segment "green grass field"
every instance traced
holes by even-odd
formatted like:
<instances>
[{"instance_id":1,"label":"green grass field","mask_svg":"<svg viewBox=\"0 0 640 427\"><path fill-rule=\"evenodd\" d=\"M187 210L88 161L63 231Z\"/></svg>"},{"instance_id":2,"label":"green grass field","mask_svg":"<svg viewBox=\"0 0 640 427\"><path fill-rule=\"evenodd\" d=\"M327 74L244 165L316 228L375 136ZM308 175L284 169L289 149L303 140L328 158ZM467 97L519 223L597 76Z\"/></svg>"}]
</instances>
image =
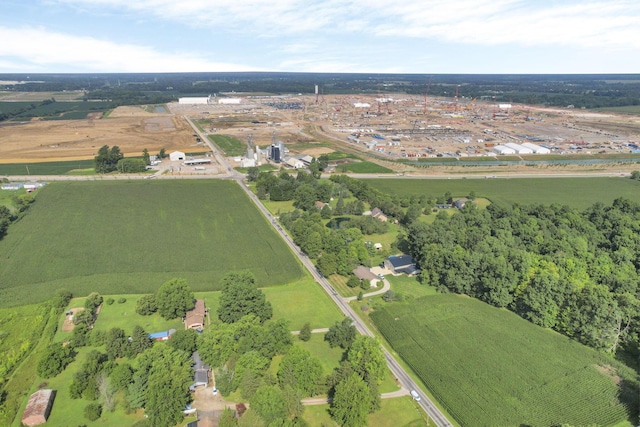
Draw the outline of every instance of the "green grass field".
<instances>
[{"instance_id":1,"label":"green grass field","mask_svg":"<svg viewBox=\"0 0 640 427\"><path fill-rule=\"evenodd\" d=\"M226 156L238 156L242 155L246 153L247 147L246 143L235 138L230 136L222 135L209 135L210 140L214 143L224 152Z\"/></svg>"},{"instance_id":2,"label":"green grass field","mask_svg":"<svg viewBox=\"0 0 640 427\"><path fill-rule=\"evenodd\" d=\"M184 278L194 291L218 290L221 276L230 271L247 269L253 272L260 287L293 282L303 276L302 269L295 257L235 183L221 180L93 182L53 183L40 190L36 201L25 218L10 227L9 232L0 242L0 306L6 307L33 303L49 298L57 288L68 288L78 297L96 291L106 294L137 294L154 292L162 283L175 277Z\"/></svg>"},{"instance_id":3,"label":"green grass field","mask_svg":"<svg viewBox=\"0 0 640 427\"><path fill-rule=\"evenodd\" d=\"M359 173L394 173L394 171L385 167L372 162L366 161L350 163L341 165L336 168L341 172L346 173L346 172Z\"/></svg>"},{"instance_id":4,"label":"green grass field","mask_svg":"<svg viewBox=\"0 0 640 427\"><path fill-rule=\"evenodd\" d=\"M15 175L62 175L69 174L71 171L81 169L94 169L94 161L92 160L66 161L54 162L22 163L0 164L0 175L4 175L8 176Z\"/></svg>"},{"instance_id":5,"label":"green grass field","mask_svg":"<svg viewBox=\"0 0 640 427\"><path fill-rule=\"evenodd\" d=\"M389 180L381 179L369 179L365 182L386 193L402 196L417 194L425 194L429 196L440 196L449 191L455 197L464 197L474 190L477 196L489 199L492 203L507 204L518 203L523 205L534 204L555 204L567 205L580 209L586 208L597 202L609 204L618 197L624 197L640 203L640 182L620 177L608 177L604 178L542 178L480 179L454 179L446 180L416 179L412 180L398 179Z\"/></svg>"},{"instance_id":6,"label":"green grass field","mask_svg":"<svg viewBox=\"0 0 640 427\"><path fill-rule=\"evenodd\" d=\"M444 407L463 426L492 425L613 425L624 421L637 409L637 397L624 387L625 381L638 381L633 371L605 355L551 331L536 326L505 310L497 309L471 298L451 294L425 297L409 303L396 303L382 306L370 315L380 331ZM615 378L600 371L614 366L623 385L619 388Z\"/></svg>"},{"instance_id":7,"label":"green grass field","mask_svg":"<svg viewBox=\"0 0 640 427\"><path fill-rule=\"evenodd\" d=\"M110 104L109 102L86 102L80 101L60 102L56 102L41 106L39 101L29 102L0 102L0 112L10 113L11 114L23 110L27 110L22 113L14 117L14 120L22 120L33 117L42 117L46 119L63 119L67 120L80 119L85 119L90 112L105 112ZM36 104L36 108L31 108L32 104Z\"/></svg>"},{"instance_id":8,"label":"green grass field","mask_svg":"<svg viewBox=\"0 0 640 427\"><path fill-rule=\"evenodd\" d=\"M422 410L417 407L410 397L399 397L401 398L385 399L381 400L381 409L373 414L368 415L367 424L370 427L424 427L432 425L425 420L426 415ZM329 405L315 405L306 407L302 417L310 427L339 427L331 418L329 414Z\"/></svg>"}]
</instances>

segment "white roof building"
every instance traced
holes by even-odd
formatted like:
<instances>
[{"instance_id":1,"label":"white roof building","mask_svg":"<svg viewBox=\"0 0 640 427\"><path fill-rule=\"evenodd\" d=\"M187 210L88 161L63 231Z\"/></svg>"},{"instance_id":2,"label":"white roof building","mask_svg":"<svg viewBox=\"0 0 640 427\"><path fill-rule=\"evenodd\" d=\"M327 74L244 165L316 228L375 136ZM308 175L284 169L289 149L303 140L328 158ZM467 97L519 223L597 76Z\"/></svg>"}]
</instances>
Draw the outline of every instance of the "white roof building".
<instances>
[{"instance_id":1,"label":"white roof building","mask_svg":"<svg viewBox=\"0 0 640 427\"><path fill-rule=\"evenodd\" d=\"M506 146L502 145L498 145L494 147L493 146L493 151L500 155L515 154L516 152L515 150Z\"/></svg>"},{"instance_id":2,"label":"white roof building","mask_svg":"<svg viewBox=\"0 0 640 427\"><path fill-rule=\"evenodd\" d=\"M175 151L169 154L169 159L172 161L181 161L186 159L185 153L183 152Z\"/></svg>"},{"instance_id":3,"label":"white roof building","mask_svg":"<svg viewBox=\"0 0 640 427\"><path fill-rule=\"evenodd\" d=\"M178 99L178 103L181 104L193 105L196 104L209 104L210 102L210 97L183 97Z\"/></svg>"},{"instance_id":4,"label":"white roof building","mask_svg":"<svg viewBox=\"0 0 640 427\"><path fill-rule=\"evenodd\" d=\"M356 102L352 105L354 105L354 108L369 108L372 106L368 103Z\"/></svg>"},{"instance_id":5,"label":"white roof building","mask_svg":"<svg viewBox=\"0 0 640 427\"><path fill-rule=\"evenodd\" d=\"M516 153L521 154L533 154L533 150L522 145L514 143L506 143L505 146L514 150Z\"/></svg>"},{"instance_id":6,"label":"white roof building","mask_svg":"<svg viewBox=\"0 0 640 427\"><path fill-rule=\"evenodd\" d=\"M531 143L527 142L526 142L521 145L532 150L534 153L539 154L550 154L550 149Z\"/></svg>"},{"instance_id":7,"label":"white roof building","mask_svg":"<svg viewBox=\"0 0 640 427\"><path fill-rule=\"evenodd\" d=\"M241 102L241 98L218 98L218 104L240 104Z\"/></svg>"},{"instance_id":8,"label":"white roof building","mask_svg":"<svg viewBox=\"0 0 640 427\"><path fill-rule=\"evenodd\" d=\"M304 167L305 166L303 162L293 157L290 157L284 160L286 165L295 169L299 169Z\"/></svg>"}]
</instances>

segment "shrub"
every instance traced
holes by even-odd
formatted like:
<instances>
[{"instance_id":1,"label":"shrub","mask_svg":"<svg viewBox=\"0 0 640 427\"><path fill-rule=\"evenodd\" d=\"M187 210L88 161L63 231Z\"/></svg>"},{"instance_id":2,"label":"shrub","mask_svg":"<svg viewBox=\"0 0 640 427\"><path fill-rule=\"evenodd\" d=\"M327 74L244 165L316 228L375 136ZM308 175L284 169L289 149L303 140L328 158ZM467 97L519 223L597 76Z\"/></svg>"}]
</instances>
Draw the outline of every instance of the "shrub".
<instances>
[{"instance_id":1,"label":"shrub","mask_svg":"<svg viewBox=\"0 0 640 427\"><path fill-rule=\"evenodd\" d=\"M105 301L107 305L111 305L116 301L112 298L107 298L106 301Z\"/></svg>"},{"instance_id":2,"label":"shrub","mask_svg":"<svg viewBox=\"0 0 640 427\"><path fill-rule=\"evenodd\" d=\"M299 338L302 341L309 341L311 337L311 328L309 323L305 323L300 331Z\"/></svg>"},{"instance_id":3,"label":"shrub","mask_svg":"<svg viewBox=\"0 0 640 427\"><path fill-rule=\"evenodd\" d=\"M120 298L116 301L120 304L122 304L126 302L127 301L126 298L122 297Z\"/></svg>"},{"instance_id":4,"label":"shrub","mask_svg":"<svg viewBox=\"0 0 640 427\"><path fill-rule=\"evenodd\" d=\"M84 416L91 421L95 421L100 418L102 411L102 405L95 403L90 403L92 404L87 405L84 410Z\"/></svg>"}]
</instances>

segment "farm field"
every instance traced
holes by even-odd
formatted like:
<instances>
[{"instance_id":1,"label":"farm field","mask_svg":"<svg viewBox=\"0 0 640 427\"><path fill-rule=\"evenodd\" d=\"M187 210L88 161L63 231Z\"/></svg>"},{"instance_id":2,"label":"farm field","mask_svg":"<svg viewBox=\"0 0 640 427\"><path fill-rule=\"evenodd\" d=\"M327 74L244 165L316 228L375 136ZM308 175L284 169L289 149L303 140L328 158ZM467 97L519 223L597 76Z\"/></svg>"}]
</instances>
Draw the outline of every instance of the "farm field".
<instances>
[{"instance_id":1,"label":"farm field","mask_svg":"<svg viewBox=\"0 0 640 427\"><path fill-rule=\"evenodd\" d=\"M385 167L372 162L365 161L361 162L358 162L341 165L337 168L342 172L361 173L393 173L394 171Z\"/></svg>"},{"instance_id":2,"label":"farm field","mask_svg":"<svg viewBox=\"0 0 640 427\"><path fill-rule=\"evenodd\" d=\"M11 175L63 175L68 174L72 171L82 169L90 169L93 171L95 164L92 158L91 160L66 161L52 162L40 162L0 164L0 175L10 176Z\"/></svg>"},{"instance_id":3,"label":"farm field","mask_svg":"<svg viewBox=\"0 0 640 427\"><path fill-rule=\"evenodd\" d=\"M618 197L624 197L640 203L640 182L620 177L608 178L531 178L489 179L413 180L397 179L390 180L380 179L367 179L366 182L383 192L403 196L418 194L425 194L436 197L442 195L448 191L455 197L464 197L474 190L477 196L489 199L492 203L507 204L519 203L523 205L536 204L555 204L568 205L575 208L584 209L598 202L609 204Z\"/></svg>"},{"instance_id":4,"label":"farm field","mask_svg":"<svg viewBox=\"0 0 640 427\"><path fill-rule=\"evenodd\" d=\"M491 425L614 425L637 416L638 402L628 387L629 381L638 382L635 373L607 356L551 331L536 326L505 310L501 310L467 297L450 295L425 296L410 303L384 305L370 315L378 329L446 409L462 426Z\"/></svg>"},{"instance_id":5,"label":"farm field","mask_svg":"<svg viewBox=\"0 0 640 427\"><path fill-rule=\"evenodd\" d=\"M211 180L171 181L90 182L53 183L41 190L25 218L10 227L9 232L0 243L0 308L38 302L48 298L59 288L67 288L79 297L96 290L102 294L136 294L153 292L166 281L176 277L184 278L194 291L218 290L220 280L227 271L248 269L253 272L260 287L292 282L302 277L302 268L294 256L234 182Z\"/></svg>"}]
</instances>

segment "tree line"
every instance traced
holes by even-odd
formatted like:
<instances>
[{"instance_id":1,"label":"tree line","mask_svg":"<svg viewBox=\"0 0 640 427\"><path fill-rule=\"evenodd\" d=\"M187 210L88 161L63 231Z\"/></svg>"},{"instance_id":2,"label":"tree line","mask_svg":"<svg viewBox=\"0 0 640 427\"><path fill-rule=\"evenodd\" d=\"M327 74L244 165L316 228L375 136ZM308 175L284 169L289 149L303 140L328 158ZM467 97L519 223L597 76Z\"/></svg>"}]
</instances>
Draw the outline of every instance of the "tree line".
<instances>
[{"instance_id":1,"label":"tree line","mask_svg":"<svg viewBox=\"0 0 640 427\"><path fill-rule=\"evenodd\" d=\"M482 210L469 203L455 215L438 214L433 224L415 222L406 229L407 251L413 256L421 270L420 281L444 291L470 295L495 306L507 308L538 325L553 329L584 344L613 353L622 346L637 353L640 327L639 275L640 261L640 205L625 199L616 199L610 207L598 202L584 212L560 205L502 206L493 204Z\"/></svg>"}]
</instances>

